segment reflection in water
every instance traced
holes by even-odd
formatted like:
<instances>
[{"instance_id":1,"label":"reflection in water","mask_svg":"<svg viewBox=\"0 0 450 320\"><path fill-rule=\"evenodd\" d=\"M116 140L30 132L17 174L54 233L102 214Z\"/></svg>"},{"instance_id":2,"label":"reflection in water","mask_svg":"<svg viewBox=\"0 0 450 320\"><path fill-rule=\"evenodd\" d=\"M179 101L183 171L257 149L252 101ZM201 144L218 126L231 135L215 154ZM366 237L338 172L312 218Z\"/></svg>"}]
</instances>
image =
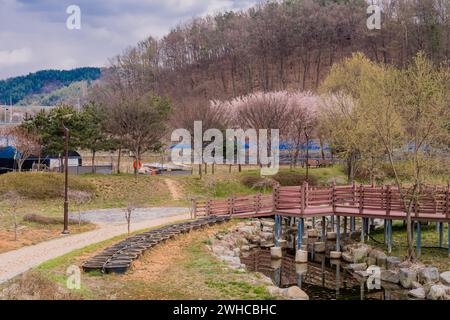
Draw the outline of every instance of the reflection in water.
<instances>
[{"instance_id":1,"label":"reflection in water","mask_svg":"<svg viewBox=\"0 0 450 320\"><path fill-rule=\"evenodd\" d=\"M296 264L294 255L290 252L286 252L281 260L271 260L270 250L260 249L254 249L253 251L241 257L241 261L246 265L249 271L260 272L269 277L273 280L274 284L281 288L285 288L296 285L303 289L309 296L311 300L395 300L403 298L403 291L396 288L387 288L385 287L381 290L368 290L364 279L358 279L352 275L344 268L340 260L330 260L326 258L324 254L312 254L310 255L308 264Z\"/></svg>"}]
</instances>

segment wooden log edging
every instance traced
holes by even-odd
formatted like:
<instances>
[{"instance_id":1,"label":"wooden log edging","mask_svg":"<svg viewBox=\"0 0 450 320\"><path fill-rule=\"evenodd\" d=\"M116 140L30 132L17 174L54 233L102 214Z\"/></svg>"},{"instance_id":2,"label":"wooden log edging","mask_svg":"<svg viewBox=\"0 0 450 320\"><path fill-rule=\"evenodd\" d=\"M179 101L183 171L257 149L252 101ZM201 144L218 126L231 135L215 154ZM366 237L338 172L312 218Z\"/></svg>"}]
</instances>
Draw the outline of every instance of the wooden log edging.
<instances>
[{"instance_id":1,"label":"wooden log edging","mask_svg":"<svg viewBox=\"0 0 450 320\"><path fill-rule=\"evenodd\" d=\"M230 216L210 216L195 220L169 225L140 234L131 236L124 240L106 249L101 253L89 259L82 265L82 269L86 272L99 271L103 273L115 273L122 274L126 273L131 266L133 261L137 259L147 251L163 242L172 238L180 234L189 232L203 227L225 222L229 220Z\"/></svg>"}]
</instances>

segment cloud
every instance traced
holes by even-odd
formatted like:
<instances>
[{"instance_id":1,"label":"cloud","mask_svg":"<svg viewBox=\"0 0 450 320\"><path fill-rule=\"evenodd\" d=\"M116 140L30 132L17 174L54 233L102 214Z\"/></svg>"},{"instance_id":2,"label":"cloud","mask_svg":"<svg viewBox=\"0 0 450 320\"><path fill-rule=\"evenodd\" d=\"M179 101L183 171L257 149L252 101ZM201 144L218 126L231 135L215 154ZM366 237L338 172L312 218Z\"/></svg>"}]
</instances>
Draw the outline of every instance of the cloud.
<instances>
[{"instance_id":1,"label":"cloud","mask_svg":"<svg viewBox=\"0 0 450 320\"><path fill-rule=\"evenodd\" d=\"M12 67L17 65L26 63L30 61L32 56L31 50L28 48L22 48L20 49L16 49L8 51L9 50L0 51L0 67Z\"/></svg>"},{"instance_id":2,"label":"cloud","mask_svg":"<svg viewBox=\"0 0 450 320\"><path fill-rule=\"evenodd\" d=\"M151 35L158 38L162 37L174 27L196 16L204 16L218 11L247 9L259 0L95 0L0 0L0 72L0 79L36 71L47 68L60 68L90 66L104 66L110 58L122 52L126 48ZM81 9L82 30L67 30L66 25L66 20L69 16L66 12L67 6L77 4Z\"/></svg>"}]
</instances>

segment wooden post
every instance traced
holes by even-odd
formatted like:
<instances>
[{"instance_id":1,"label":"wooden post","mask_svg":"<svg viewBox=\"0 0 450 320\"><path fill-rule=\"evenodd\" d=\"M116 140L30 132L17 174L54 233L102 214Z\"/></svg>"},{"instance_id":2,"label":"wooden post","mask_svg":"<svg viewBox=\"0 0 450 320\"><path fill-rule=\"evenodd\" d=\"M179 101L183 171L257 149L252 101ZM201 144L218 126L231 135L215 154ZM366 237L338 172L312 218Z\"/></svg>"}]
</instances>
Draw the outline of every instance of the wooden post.
<instances>
[{"instance_id":1,"label":"wooden post","mask_svg":"<svg viewBox=\"0 0 450 320\"><path fill-rule=\"evenodd\" d=\"M229 214L231 217L234 213L235 196L234 195L232 196L228 199L229 205Z\"/></svg>"},{"instance_id":2,"label":"wooden post","mask_svg":"<svg viewBox=\"0 0 450 320\"><path fill-rule=\"evenodd\" d=\"M191 199L192 207L192 212L193 216L190 218L196 219L197 217L197 200L194 198Z\"/></svg>"},{"instance_id":3,"label":"wooden post","mask_svg":"<svg viewBox=\"0 0 450 320\"><path fill-rule=\"evenodd\" d=\"M389 216L390 216L391 209L392 195L391 186L389 185L387 186L386 195L386 215Z\"/></svg>"},{"instance_id":4,"label":"wooden post","mask_svg":"<svg viewBox=\"0 0 450 320\"><path fill-rule=\"evenodd\" d=\"M211 214L211 201L209 198L207 201L206 208L206 212L207 216L210 216Z\"/></svg>"},{"instance_id":5,"label":"wooden post","mask_svg":"<svg viewBox=\"0 0 450 320\"><path fill-rule=\"evenodd\" d=\"M305 213L306 203L306 184L305 181L301 187L300 203L301 211L301 216L303 217Z\"/></svg>"},{"instance_id":6,"label":"wooden post","mask_svg":"<svg viewBox=\"0 0 450 320\"><path fill-rule=\"evenodd\" d=\"M261 193L257 193L255 196L255 213L259 213L259 212L261 208Z\"/></svg>"},{"instance_id":7,"label":"wooden post","mask_svg":"<svg viewBox=\"0 0 450 320\"><path fill-rule=\"evenodd\" d=\"M365 218L361 218L361 233L360 237L361 243L364 243L365 241Z\"/></svg>"}]
</instances>

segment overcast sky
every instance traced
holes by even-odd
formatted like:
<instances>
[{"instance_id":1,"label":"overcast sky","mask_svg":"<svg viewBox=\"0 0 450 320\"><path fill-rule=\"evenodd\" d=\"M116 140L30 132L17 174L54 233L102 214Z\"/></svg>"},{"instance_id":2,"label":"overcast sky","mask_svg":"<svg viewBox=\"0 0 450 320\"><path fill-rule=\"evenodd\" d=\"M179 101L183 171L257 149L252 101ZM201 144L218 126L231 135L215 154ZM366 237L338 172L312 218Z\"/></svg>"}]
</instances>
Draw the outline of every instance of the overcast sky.
<instances>
[{"instance_id":1,"label":"overcast sky","mask_svg":"<svg viewBox=\"0 0 450 320\"><path fill-rule=\"evenodd\" d=\"M225 10L234 10L245 9L259 1L255 0L68 0L0 0L0 79L29 73L44 69L69 69L84 66L104 66L109 58L122 52L126 47L131 46L151 35L160 38L173 27L194 17ZM66 12L68 5L78 5L81 9L81 30L68 30L65 22L69 16Z\"/></svg>"}]
</instances>

